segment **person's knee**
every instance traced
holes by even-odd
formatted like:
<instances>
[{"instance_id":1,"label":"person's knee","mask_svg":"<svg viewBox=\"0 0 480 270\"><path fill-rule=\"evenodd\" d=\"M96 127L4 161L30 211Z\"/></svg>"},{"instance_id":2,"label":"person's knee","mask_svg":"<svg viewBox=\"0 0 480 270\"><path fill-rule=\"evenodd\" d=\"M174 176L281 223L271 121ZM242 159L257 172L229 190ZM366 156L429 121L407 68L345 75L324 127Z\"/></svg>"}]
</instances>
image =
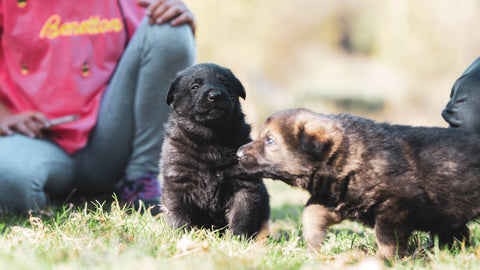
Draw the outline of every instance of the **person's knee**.
<instances>
[{"instance_id":1,"label":"person's knee","mask_svg":"<svg viewBox=\"0 0 480 270\"><path fill-rule=\"evenodd\" d=\"M25 136L18 134L0 139L0 208L9 208L18 211L22 211L30 209L43 208L47 203L47 197L46 192L48 184L58 190L61 186L71 182L72 176L74 169L72 160L64 150L49 140L31 139Z\"/></svg>"},{"instance_id":2,"label":"person's knee","mask_svg":"<svg viewBox=\"0 0 480 270\"><path fill-rule=\"evenodd\" d=\"M478 91L480 84L480 72L474 72L463 76L456 81L452 89L451 98L442 112L442 116L447 123L452 127L458 128L471 132L480 133L480 91Z\"/></svg>"},{"instance_id":3,"label":"person's knee","mask_svg":"<svg viewBox=\"0 0 480 270\"><path fill-rule=\"evenodd\" d=\"M172 26L169 23L149 25L147 21L143 21L141 27L146 28L141 30L145 34L144 45L152 58L162 58L158 60L168 63L177 64L179 63L185 67L191 65L195 61L196 53L196 47L194 38L191 29L188 25Z\"/></svg>"},{"instance_id":4,"label":"person's knee","mask_svg":"<svg viewBox=\"0 0 480 270\"><path fill-rule=\"evenodd\" d=\"M0 171L3 173L0 176L0 184L2 188L0 190L0 208L20 212L35 209L39 209L45 207L47 203L47 197L43 189L41 178L42 177L41 172L31 170L28 168L19 168L16 166L0 166ZM4 161L3 165L7 165Z\"/></svg>"}]
</instances>

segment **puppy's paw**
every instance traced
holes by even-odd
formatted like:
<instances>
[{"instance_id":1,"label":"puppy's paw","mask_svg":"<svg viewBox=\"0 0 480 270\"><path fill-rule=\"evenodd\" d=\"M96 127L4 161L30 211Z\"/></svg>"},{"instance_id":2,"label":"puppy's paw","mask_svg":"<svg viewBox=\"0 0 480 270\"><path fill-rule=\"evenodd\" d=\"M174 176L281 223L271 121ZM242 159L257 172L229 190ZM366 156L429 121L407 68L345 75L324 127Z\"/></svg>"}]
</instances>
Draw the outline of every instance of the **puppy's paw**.
<instances>
[{"instance_id":1,"label":"puppy's paw","mask_svg":"<svg viewBox=\"0 0 480 270\"><path fill-rule=\"evenodd\" d=\"M311 204L306 206L303 212L302 218L303 228L303 235L305 240L310 248L317 250L319 249L325 238L327 229L330 225L335 224L341 221L341 218L336 214L330 211L325 207L318 204Z\"/></svg>"}]
</instances>

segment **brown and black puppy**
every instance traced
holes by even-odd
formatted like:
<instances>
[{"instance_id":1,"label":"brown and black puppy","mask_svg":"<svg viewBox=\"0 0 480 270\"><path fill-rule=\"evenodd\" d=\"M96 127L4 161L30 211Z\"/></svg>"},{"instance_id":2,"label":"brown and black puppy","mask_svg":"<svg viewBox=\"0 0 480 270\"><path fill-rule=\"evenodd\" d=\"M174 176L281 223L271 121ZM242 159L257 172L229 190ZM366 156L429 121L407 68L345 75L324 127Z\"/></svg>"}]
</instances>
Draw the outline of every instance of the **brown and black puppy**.
<instances>
[{"instance_id":1,"label":"brown and black puppy","mask_svg":"<svg viewBox=\"0 0 480 270\"><path fill-rule=\"evenodd\" d=\"M328 227L345 219L355 220L374 228L380 256L393 257L404 257L409 236L413 230L428 231L439 236L441 243L451 243L455 239L469 238L468 222L480 216L480 136L454 129L403 126L377 123L367 119L346 114L334 115L323 115L304 109L293 109L274 114L266 120L256 140L241 147L237 153L241 165L252 175L282 180L288 184L308 191L311 195L303 213L304 238L312 248L318 248L323 241Z\"/></svg>"},{"instance_id":2,"label":"brown and black puppy","mask_svg":"<svg viewBox=\"0 0 480 270\"><path fill-rule=\"evenodd\" d=\"M250 142L250 126L246 123L240 105L239 98L245 98L246 93L241 83L229 69L213 64L198 64L179 73L171 86L167 95L167 103L173 108L165 129L166 134L162 149L160 163L163 180L162 204L168 211L166 218L168 224L175 229L182 228L200 227L221 229L228 228L235 235L246 237L257 236L260 231L266 229L270 213L268 193L262 179L257 177L241 178L235 174L239 167L236 152L241 145Z\"/></svg>"}]
</instances>

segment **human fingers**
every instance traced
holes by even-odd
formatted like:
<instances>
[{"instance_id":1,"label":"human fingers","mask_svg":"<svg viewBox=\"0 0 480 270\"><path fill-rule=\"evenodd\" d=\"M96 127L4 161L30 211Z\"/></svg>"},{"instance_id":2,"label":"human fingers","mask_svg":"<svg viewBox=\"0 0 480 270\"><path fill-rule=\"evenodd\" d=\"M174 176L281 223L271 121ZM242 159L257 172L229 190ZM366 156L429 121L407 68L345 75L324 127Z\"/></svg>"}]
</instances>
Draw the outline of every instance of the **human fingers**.
<instances>
[{"instance_id":1,"label":"human fingers","mask_svg":"<svg viewBox=\"0 0 480 270\"><path fill-rule=\"evenodd\" d=\"M152 24L156 23L156 19L165 11L167 7L163 4L168 0L156 0L148 1L142 0L144 1L138 1L137 3L141 6L146 7L146 9L145 13L149 18L149 23Z\"/></svg>"},{"instance_id":2,"label":"human fingers","mask_svg":"<svg viewBox=\"0 0 480 270\"><path fill-rule=\"evenodd\" d=\"M189 9L182 1L174 0L169 0L164 3L163 7L167 8L164 10L160 10L163 13L156 13L156 19L156 23L160 24L169 21L172 26L177 26L183 24L189 25L194 35L196 30L196 25L195 18L193 14ZM159 9L155 10L159 11Z\"/></svg>"},{"instance_id":3,"label":"human fingers","mask_svg":"<svg viewBox=\"0 0 480 270\"><path fill-rule=\"evenodd\" d=\"M14 116L12 123L12 129L20 133L33 138L38 138L43 137L43 129L48 126L48 119L41 113L37 111L30 111Z\"/></svg>"},{"instance_id":4,"label":"human fingers","mask_svg":"<svg viewBox=\"0 0 480 270\"><path fill-rule=\"evenodd\" d=\"M43 130L49 126L49 120L41 113L37 111L33 111L31 112L27 112L18 116L19 120L19 123L16 128L19 132L31 137L35 138L39 138L43 137Z\"/></svg>"},{"instance_id":5,"label":"human fingers","mask_svg":"<svg viewBox=\"0 0 480 270\"><path fill-rule=\"evenodd\" d=\"M0 135L3 136L10 136L14 134L14 131L10 129L10 127L6 124L1 124L0 127Z\"/></svg>"},{"instance_id":6,"label":"human fingers","mask_svg":"<svg viewBox=\"0 0 480 270\"><path fill-rule=\"evenodd\" d=\"M138 0L137 3L139 6L146 8L151 4L151 1L142 0Z\"/></svg>"},{"instance_id":7,"label":"human fingers","mask_svg":"<svg viewBox=\"0 0 480 270\"><path fill-rule=\"evenodd\" d=\"M19 133L27 136L32 138L43 137L42 129L45 127L45 122L48 121L41 113L35 112L27 112L19 114L13 115L9 117L1 123L1 131L3 135L11 135L15 133Z\"/></svg>"},{"instance_id":8,"label":"human fingers","mask_svg":"<svg viewBox=\"0 0 480 270\"><path fill-rule=\"evenodd\" d=\"M150 22L153 24L154 23L161 24L167 21L169 19L166 17L164 17L165 12L171 8L174 3L175 5L174 1L170 0L159 0L161 1L156 1L150 5L146 12L147 16L151 17L150 18Z\"/></svg>"},{"instance_id":9,"label":"human fingers","mask_svg":"<svg viewBox=\"0 0 480 270\"><path fill-rule=\"evenodd\" d=\"M187 24L189 25L191 29L193 34L195 35L196 29L196 24L195 19L192 13L190 12L186 12L188 13L183 13L183 14L177 17L171 21L171 25L174 26L180 25L183 24Z\"/></svg>"},{"instance_id":10,"label":"human fingers","mask_svg":"<svg viewBox=\"0 0 480 270\"><path fill-rule=\"evenodd\" d=\"M21 119L16 121L12 121L9 126L10 129L16 133L18 133L22 134L31 138L35 138L38 136L37 135L31 127L30 123L27 123L28 120L24 118Z\"/></svg>"},{"instance_id":11,"label":"human fingers","mask_svg":"<svg viewBox=\"0 0 480 270\"><path fill-rule=\"evenodd\" d=\"M191 13L187 7L182 1L176 0L164 0L166 1L161 1L155 4L152 4L152 7L150 15L156 23L161 24L165 22L170 21L182 15L187 13ZM189 17L193 17L193 14L189 16Z\"/></svg>"},{"instance_id":12,"label":"human fingers","mask_svg":"<svg viewBox=\"0 0 480 270\"><path fill-rule=\"evenodd\" d=\"M162 12L158 12L156 21L159 25L160 24L164 22L170 21L177 17L189 12L188 8L186 6L183 2L176 0L168 0L160 7Z\"/></svg>"},{"instance_id":13,"label":"human fingers","mask_svg":"<svg viewBox=\"0 0 480 270\"><path fill-rule=\"evenodd\" d=\"M40 122L35 120L36 119L30 118L32 119L28 119L23 123L28 130L26 135L33 138L42 138L44 134L43 133L44 124Z\"/></svg>"},{"instance_id":14,"label":"human fingers","mask_svg":"<svg viewBox=\"0 0 480 270\"><path fill-rule=\"evenodd\" d=\"M36 122L39 126L40 124L40 129L47 128L51 127L50 126L50 122L44 114L39 112L33 112L30 116L32 120Z\"/></svg>"},{"instance_id":15,"label":"human fingers","mask_svg":"<svg viewBox=\"0 0 480 270\"><path fill-rule=\"evenodd\" d=\"M144 1L139 1L139 5L146 6L148 5L146 12L146 15L150 17L149 22L151 24L157 23L158 24L162 24L170 20L171 26L177 26L182 24L186 24L190 26L194 35L196 30L196 25L195 18L193 14L184 2L180 0L158 0L150 2L143 0Z\"/></svg>"}]
</instances>

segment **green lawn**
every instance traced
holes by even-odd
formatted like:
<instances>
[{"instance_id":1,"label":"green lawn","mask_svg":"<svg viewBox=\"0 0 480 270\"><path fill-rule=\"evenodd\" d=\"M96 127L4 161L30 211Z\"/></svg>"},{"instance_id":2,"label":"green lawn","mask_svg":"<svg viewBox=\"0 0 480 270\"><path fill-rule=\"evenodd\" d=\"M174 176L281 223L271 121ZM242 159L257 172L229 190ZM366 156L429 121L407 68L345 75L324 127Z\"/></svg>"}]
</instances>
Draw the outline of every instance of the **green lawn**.
<instances>
[{"instance_id":1,"label":"green lawn","mask_svg":"<svg viewBox=\"0 0 480 270\"><path fill-rule=\"evenodd\" d=\"M409 257L401 261L391 262L378 261L375 257L375 240L372 230L353 222L344 222L331 228L321 251L317 253L307 249L301 235L301 210L307 197L305 193L290 188L280 182L267 181L271 197L272 212L270 221L271 237L264 241L241 241L228 235L220 236L216 231L198 230L187 233L175 232L169 229L161 216L141 215L135 212L130 214L116 203L91 205L54 207L26 217L4 213L0 214L0 269L201 269L378 269L391 268L398 269L469 269L480 268L480 226L476 223L470 224L474 240L472 246L448 250L440 250L436 247L426 248L429 241L426 233L416 233L412 236L409 247Z\"/></svg>"}]
</instances>

